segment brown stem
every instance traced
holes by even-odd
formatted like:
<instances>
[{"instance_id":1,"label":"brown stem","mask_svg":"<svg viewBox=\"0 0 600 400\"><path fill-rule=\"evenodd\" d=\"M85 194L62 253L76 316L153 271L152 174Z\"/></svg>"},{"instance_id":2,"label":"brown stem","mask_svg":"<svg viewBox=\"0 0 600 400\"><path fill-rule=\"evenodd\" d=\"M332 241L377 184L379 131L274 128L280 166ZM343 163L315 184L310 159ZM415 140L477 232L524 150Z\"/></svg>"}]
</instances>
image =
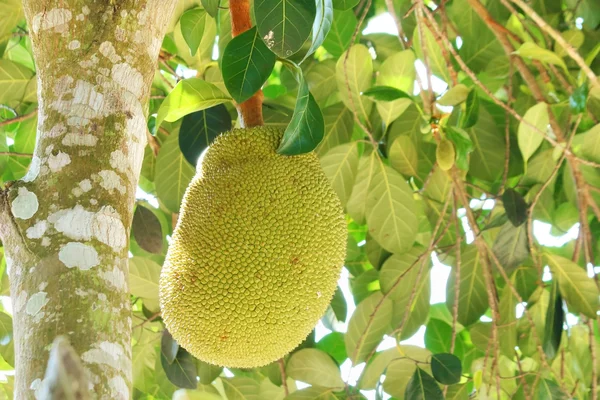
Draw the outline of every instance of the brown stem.
<instances>
[{"instance_id":1,"label":"brown stem","mask_svg":"<svg viewBox=\"0 0 600 400\"><path fill-rule=\"evenodd\" d=\"M241 103L236 106L240 120L240 126L247 128L264 125L262 112L263 94L260 88L251 98ZM232 38L250 29L252 26L250 15L250 0L235 0L230 2L230 6L232 33Z\"/></svg>"},{"instance_id":2,"label":"brown stem","mask_svg":"<svg viewBox=\"0 0 600 400\"><path fill-rule=\"evenodd\" d=\"M8 156L23 157L30 158L34 155L31 154L14 152L0 152L0 156Z\"/></svg>"},{"instance_id":3,"label":"brown stem","mask_svg":"<svg viewBox=\"0 0 600 400\"><path fill-rule=\"evenodd\" d=\"M581 56L561 35L544 21L531 7L521 0L510 0L515 4L521 8L541 29L553 38L578 65L586 75L590 81L592 85L600 86L600 84L594 72L590 69ZM503 3L507 2L504 0Z\"/></svg>"},{"instance_id":4,"label":"brown stem","mask_svg":"<svg viewBox=\"0 0 600 400\"><path fill-rule=\"evenodd\" d=\"M508 37L507 30L494 19L483 4L478 0L467 0L475 12L479 15L499 41L506 53L508 57L512 58L515 66L527 84L537 102L541 102L545 101L545 98L537 83L533 74L528 68L523 59L517 56L511 56L515 50Z\"/></svg>"},{"instance_id":5,"label":"brown stem","mask_svg":"<svg viewBox=\"0 0 600 400\"><path fill-rule=\"evenodd\" d=\"M2 121L0 121L0 127L12 124L18 122L26 120L33 117L38 114L38 110L36 108L35 110L27 114L21 115L14 118Z\"/></svg>"},{"instance_id":6,"label":"brown stem","mask_svg":"<svg viewBox=\"0 0 600 400\"><path fill-rule=\"evenodd\" d=\"M282 381L282 385L284 389L285 395L286 396L290 395L289 394L289 389L287 383L287 378L285 368L285 363L283 358L282 358L278 360L278 363L280 371Z\"/></svg>"}]
</instances>

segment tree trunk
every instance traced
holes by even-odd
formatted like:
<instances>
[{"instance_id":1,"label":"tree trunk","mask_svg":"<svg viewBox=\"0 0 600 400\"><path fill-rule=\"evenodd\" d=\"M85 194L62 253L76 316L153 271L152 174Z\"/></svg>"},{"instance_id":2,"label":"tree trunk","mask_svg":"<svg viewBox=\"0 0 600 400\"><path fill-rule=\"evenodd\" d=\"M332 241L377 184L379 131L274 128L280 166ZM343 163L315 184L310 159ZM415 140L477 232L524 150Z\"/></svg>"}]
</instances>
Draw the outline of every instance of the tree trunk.
<instances>
[{"instance_id":1,"label":"tree trunk","mask_svg":"<svg viewBox=\"0 0 600 400\"><path fill-rule=\"evenodd\" d=\"M129 399L131 388L131 316L128 286L128 256L129 234L136 189L146 142L146 107L156 66L156 59L176 0L24 0L24 7L34 48L37 71L39 111L37 144L29 171L25 177L0 192L0 236L5 246L11 284L16 358L16 399L34 398L41 387L50 346L57 335L65 335L81 357L93 397L105 399Z\"/></svg>"}]
</instances>

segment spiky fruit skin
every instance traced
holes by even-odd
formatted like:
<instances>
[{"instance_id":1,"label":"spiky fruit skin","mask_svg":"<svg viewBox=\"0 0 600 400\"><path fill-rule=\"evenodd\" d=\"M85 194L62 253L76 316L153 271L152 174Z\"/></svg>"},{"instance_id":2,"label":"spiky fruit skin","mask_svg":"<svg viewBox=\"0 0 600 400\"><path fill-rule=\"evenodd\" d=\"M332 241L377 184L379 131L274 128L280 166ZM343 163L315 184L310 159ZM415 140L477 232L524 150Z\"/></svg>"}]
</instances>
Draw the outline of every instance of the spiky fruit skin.
<instances>
[{"instance_id":1,"label":"spiky fruit skin","mask_svg":"<svg viewBox=\"0 0 600 400\"><path fill-rule=\"evenodd\" d=\"M236 129L217 138L206 153L203 161L183 198L180 217L171 242L160 278L160 300L163 319L169 331L179 344L200 360L225 367L250 368L266 365L286 355L305 339L324 313L334 293L345 257L347 232L342 206L322 171L316 155L312 153L296 156L283 156L275 153L283 134L274 128Z\"/></svg>"}]
</instances>

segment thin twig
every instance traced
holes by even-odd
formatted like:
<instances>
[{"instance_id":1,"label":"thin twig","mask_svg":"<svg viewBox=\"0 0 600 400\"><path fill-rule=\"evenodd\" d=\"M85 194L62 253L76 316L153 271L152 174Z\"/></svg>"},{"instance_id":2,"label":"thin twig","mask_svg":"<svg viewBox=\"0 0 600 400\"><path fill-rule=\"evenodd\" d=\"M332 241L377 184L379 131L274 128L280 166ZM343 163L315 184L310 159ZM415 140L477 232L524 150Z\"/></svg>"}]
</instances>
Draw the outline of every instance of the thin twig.
<instances>
[{"instance_id":1,"label":"thin twig","mask_svg":"<svg viewBox=\"0 0 600 400\"><path fill-rule=\"evenodd\" d=\"M590 69L581 56L560 34L549 25L527 4L521 0L509 0L521 8L540 28L554 39L577 64L586 75L590 81L592 85L598 86L600 84L597 77L591 69ZM503 4L507 2L507 0L501 0Z\"/></svg>"},{"instance_id":2,"label":"thin twig","mask_svg":"<svg viewBox=\"0 0 600 400\"><path fill-rule=\"evenodd\" d=\"M22 157L29 158L33 157L33 154L24 153L14 152L0 152L0 156L7 156Z\"/></svg>"},{"instance_id":3,"label":"thin twig","mask_svg":"<svg viewBox=\"0 0 600 400\"><path fill-rule=\"evenodd\" d=\"M18 116L11 119L3 120L5 121L0 121L0 127L12 124L18 122L26 120L33 117L37 115L38 111L37 107L36 109L32 111L29 113Z\"/></svg>"},{"instance_id":4,"label":"thin twig","mask_svg":"<svg viewBox=\"0 0 600 400\"><path fill-rule=\"evenodd\" d=\"M278 360L278 363L280 371L282 381L282 385L284 389L285 395L286 396L290 395L289 394L289 389L287 383L287 378L285 368L285 363L283 358L282 358Z\"/></svg>"}]
</instances>

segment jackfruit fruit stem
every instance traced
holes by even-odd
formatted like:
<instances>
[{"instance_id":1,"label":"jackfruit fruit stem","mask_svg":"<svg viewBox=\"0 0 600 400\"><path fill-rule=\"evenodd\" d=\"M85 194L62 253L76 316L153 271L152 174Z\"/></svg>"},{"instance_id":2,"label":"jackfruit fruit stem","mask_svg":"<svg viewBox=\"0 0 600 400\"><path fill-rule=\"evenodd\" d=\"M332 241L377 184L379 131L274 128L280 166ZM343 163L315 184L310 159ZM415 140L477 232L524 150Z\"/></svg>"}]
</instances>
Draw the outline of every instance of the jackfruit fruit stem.
<instances>
[{"instance_id":1,"label":"jackfruit fruit stem","mask_svg":"<svg viewBox=\"0 0 600 400\"><path fill-rule=\"evenodd\" d=\"M262 111L263 95L262 90L258 90L251 98L236 106L240 120L241 127L247 128L264 125ZM252 26L250 15L250 0L231 0L229 5L231 16L232 38L250 29Z\"/></svg>"}]
</instances>

